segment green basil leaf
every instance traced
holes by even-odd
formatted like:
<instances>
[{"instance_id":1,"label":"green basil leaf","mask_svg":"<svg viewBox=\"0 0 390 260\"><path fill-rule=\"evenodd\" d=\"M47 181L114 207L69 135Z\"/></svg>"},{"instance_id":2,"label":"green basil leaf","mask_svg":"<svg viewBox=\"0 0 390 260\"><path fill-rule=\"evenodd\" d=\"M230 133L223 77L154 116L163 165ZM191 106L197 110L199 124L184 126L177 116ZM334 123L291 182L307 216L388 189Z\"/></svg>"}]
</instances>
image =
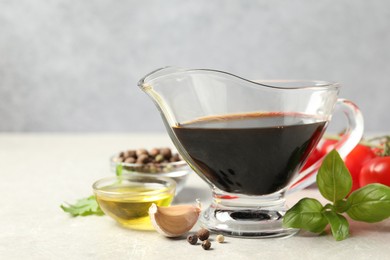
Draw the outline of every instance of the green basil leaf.
<instances>
[{"instance_id":1,"label":"green basil leaf","mask_svg":"<svg viewBox=\"0 0 390 260\"><path fill-rule=\"evenodd\" d=\"M63 211L68 213L75 217L77 216L81 216L96 215L100 216L104 215L103 211L101 209L98 204L94 195L91 196L87 198L80 199L74 204L61 205L60 207L64 210Z\"/></svg>"},{"instance_id":2,"label":"green basil leaf","mask_svg":"<svg viewBox=\"0 0 390 260\"><path fill-rule=\"evenodd\" d=\"M286 227L297 228L301 228L315 233L319 233L323 231L328 223L326 218L322 213L323 206L318 200L310 198L303 198L296 204L292 208L288 210L284 216L283 221L283 225Z\"/></svg>"},{"instance_id":3,"label":"green basil leaf","mask_svg":"<svg viewBox=\"0 0 390 260\"><path fill-rule=\"evenodd\" d=\"M359 189L353 192L347 199L350 205L349 209L345 212L353 219L358 221L369 222L369 223L378 222L390 217L390 187L380 184L376 183L374 184L370 184Z\"/></svg>"},{"instance_id":4,"label":"green basil leaf","mask_svg":"<svg viewBox=\"0 0 390 260\"><path fill-rule=\"evenodd\" d=\"M123 166L120 164L119 163L116 167L116 175L118 176L122 176Z\"/></svg>"},{"instance_id":5,"label":"green basil leaf","mask_svg":"<svg viewBox=\"0 0 390 260\"><path fill-rule=\"evenodd\" d=\"M343 216L333 211L325 211L323 213L326 218L330 224L333 237L338 241L346 239L349 235L349 224L346 218Z\"/></svg>"},{"instance_id":6,"label":"green basil leaf","mask_svg":"<svg viewBox=\"0 0 390 260\"><path fill-rule=\"evenodd\" d=\"M349 202L345 199L343 200L339 200L335 202L333 206L334 210L338 213L342 213L348 210L350 206Z\"/></svg>"},{"instance_id":7,"label":"green basil leaf","mask_svg":"<svg viewBox=\"0 0 390 260\"><path fill-rule=\"evenodd\" d=\"M343 199L347 196L351 189L352 185L352 179L350 174L348 170L340 156L336 150L332 150L325 158L318 172L317 177L317 183L319 190L323 197L334 203L339 200Z\"/></svg>"}]
</instances>

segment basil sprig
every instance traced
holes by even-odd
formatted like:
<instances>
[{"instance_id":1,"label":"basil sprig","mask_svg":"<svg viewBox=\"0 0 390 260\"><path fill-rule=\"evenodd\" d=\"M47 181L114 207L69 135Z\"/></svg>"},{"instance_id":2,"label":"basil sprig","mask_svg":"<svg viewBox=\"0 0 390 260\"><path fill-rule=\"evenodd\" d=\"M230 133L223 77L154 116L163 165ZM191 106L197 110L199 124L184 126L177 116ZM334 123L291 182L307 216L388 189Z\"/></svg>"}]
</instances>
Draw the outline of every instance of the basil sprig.
<instances>
[{"instance_id":1,"label":"basil sprig","mask_svg":"<svg viewBox=\"0 0 390 260\"><path fill-rule=\"evenodd\" d=\"M99 206L94 195L93 195L86 198L80 199L74 204L68 204L59 206L64 210L62 211L67 212L74 217L79 216L83 216L96 215L100 216L104 215L104 213Z\"/></svg>"},{"instance_id":2,"label":"basil sprig","mask_svg":"<svg viewBox=\"0 0 390 260\"><path fill-rule=\"evenodd\" d=\"M317 185L322 196L331 202L323 206L318 200L311 198L304 198L287 211L284 217L283 223L284 227L299 228L316 233L320 233L324 231L328 223L334 238L338 241L346 239L349 235L349 222L343 215L344 212L353 220L372 223L381 221L390 217L390 187L377 183L367 185L353 192L347 198L352 186L352 178L346 166L337 151L333 150L325 157L317 175Z\"/></svg>"}]
</instances>

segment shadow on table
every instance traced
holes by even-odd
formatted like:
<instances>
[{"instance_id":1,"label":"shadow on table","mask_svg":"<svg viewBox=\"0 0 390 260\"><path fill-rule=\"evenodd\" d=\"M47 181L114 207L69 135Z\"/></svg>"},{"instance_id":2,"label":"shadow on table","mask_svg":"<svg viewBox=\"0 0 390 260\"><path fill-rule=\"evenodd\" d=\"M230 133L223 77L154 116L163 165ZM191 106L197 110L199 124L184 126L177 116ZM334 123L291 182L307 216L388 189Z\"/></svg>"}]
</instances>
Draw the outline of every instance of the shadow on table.
<instances>
[{"instance_id":1,"label":"shadow on table","mask_svg":"<svg viewBox=\"0 0 390 260\"><path fill-rule=\"evenodd\" d=\"M374 223L367 223L363 222L351 221L348 217L350 225L350 230L351 234L360 236L364 234L364 233L373 232L377 232L386 233L390 232L390 220L385 220L380 222Z\"/></svg>"},{"instance_id":2,"label":"shadow on table","mask_svg":"<svg viewBox=\"0 0 390 260\"><path fill-rule=\"evenodd\" d=\"M175 198L173 203L176 204L188 204L195 203L197 198L198 199L199 199L202 204L211 200L211 191L205 191L204 189L191 187L185 187Z\"/></svg>"},{"instance_id":3,"label":"shadow on table","mask_svg":"<svg viewBox=\"0 0 390 260\"><path fill-rule=\"evenodd\" d=\"M390 219L386 220L376 223L368 223L360 222L352 220L347 216L350 226L349 225L350 231L350 236L361 237L366 236L370 233L386 233L390 232ZM304 230L300 230L297 236L310 238L330 235L330 229L331 228L327 227L325 232L324 232L320 234L312 233Z\"/></svg>"}]
</instances>

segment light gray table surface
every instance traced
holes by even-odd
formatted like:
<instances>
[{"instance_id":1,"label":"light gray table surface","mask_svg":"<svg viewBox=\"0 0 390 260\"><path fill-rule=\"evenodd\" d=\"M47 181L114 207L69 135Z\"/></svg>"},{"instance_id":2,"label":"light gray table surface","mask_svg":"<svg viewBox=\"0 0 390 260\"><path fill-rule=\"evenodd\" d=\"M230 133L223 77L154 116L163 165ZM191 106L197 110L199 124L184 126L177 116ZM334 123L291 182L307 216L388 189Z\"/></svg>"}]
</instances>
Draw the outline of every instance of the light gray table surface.
<instances>
[{"instance_id":1,"label":"light gray table surface","mask_svg":"<svg viewBox=\"0 0 390 260\"><path fill-rule=\"evenodd\" d=\"M390 219L374 224L368 224L356 222L351 222L351 236L346 240L337 243L330 235L320 236L304 232L287 239L241 239L227 237L224 244L212 243L213 250L205 251L199 246L191 246L183 239L167 239L154 232L141 232L123 228L106 216L94 216L73 218L63 212L59 207L64 201L73 202L78 199L92 194L91 185L95 180L114 174L109 170L109 157L122 149L161 146L172 146L166 134L13 134L1 133L0 138L0 259L163 259L169 257L176 259L352 259L389 259L390 251ZM205 206L210 200L210 193L206 184L196 175L192 173L185 188L175 199L175 204L192 203L198 197ZM291 195L287 198L288 204L292 205L301 198L307 196L319 198L319 193L314 187Z\"/></svg>"}]
</instances>

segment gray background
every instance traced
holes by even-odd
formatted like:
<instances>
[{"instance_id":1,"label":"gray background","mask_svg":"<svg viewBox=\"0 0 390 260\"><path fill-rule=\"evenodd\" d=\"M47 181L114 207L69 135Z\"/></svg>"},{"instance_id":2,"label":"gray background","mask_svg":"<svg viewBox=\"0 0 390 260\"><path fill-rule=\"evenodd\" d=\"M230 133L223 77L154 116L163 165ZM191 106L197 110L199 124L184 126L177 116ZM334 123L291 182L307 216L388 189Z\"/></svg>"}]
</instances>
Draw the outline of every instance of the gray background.
<instances>
[{"instance_id":1,"label":"gray background","mask_svg":"<svg viewBox=\"0 0 390 260\"><path fill-rule=\"evenodd\" d=\"M365 117L366 129L370 131L390 131L390 122L388 113L390 92L390 1L383 0L333 1L251 1L247 0L237 1L144 1L102 0L94 1L68 0L0 1L0 131L58 132L101 131L127 132L134 131L164 131L161 119L151 100L136 87L137 81L147 73L162 66L171 65L192 68L210 68L224 70L249 78L278 79L282 78L315 79L337 81L343 85L341 96L354 100L361 108Z\"/></svg>"}]
</instances>

